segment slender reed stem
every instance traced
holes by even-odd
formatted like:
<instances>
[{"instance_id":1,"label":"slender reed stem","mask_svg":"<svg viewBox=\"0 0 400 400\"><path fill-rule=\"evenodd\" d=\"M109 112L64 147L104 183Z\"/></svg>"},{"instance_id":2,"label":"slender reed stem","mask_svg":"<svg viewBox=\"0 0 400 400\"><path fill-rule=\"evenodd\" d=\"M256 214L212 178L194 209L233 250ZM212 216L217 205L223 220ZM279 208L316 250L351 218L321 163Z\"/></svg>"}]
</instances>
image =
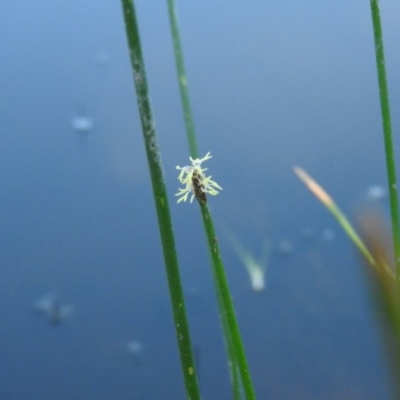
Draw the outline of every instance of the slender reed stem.
<instances>
[{"instance_id":1,"label":"slender reed stem","mask_svg":"<svg viewBox=\"0 0 400 400\"><path fill-rule=\"evenodd\" d=\"M370 0L374 37L377 68L382 118L385 148L387 171L389 190L391 215L392 231L394 247L396 271L397 291L400 300L400 229L399 222L398 193L396 174L395 158L393 141L391 123L389 98L386 74L383 41L381 24L379 6L378 0Z\"/></svg>"},{"instance_id":2,"label":"slender reed stem","mask_svg":"<svg viewBox=\"0 0 400 400\"><path fill-rule=\"evenodd\" d=\"M169 289L173 312L176 334L180 355L182 369L188 400L199 400L200 396L193 355L181 281L170 213L165 182L156 132L147 83L134 4L132 0L122 0L122 5L133 73L142 128L151 178L160 231Z\"/></svg>"},{"instance_id":3,"label":"slender reed stem","mask_svg":"<svg viewBox=\"0 0 400 400\"><path fill-rule=\"evenodd\" d=\"M203 205L201 208L213 269L214 284L216 292L219 312L223 333L224 340L229 360L229 368L233 391L233 395L235 400L241 399L242 391L241 393L242 384L247 400L255 399L255 395L237 323L227 281L224 270L212 221L211 215L207 206ZM174 0L167 0L171 31L181 99L190 154L192 158L199 158L197 142L191 109L187 78L184 66L183 54L178 24L176 7ZM238 377L238 370L242 380Z\"/></svg>"},{"instance_id":4,"label":"slender reed stem","mask_svg":"<svg viewBox=\"0 0 400 400\"><path fill-rule=\"evenodd\" d=\"M302 169L299 167L294 167L293 169L296 174L316 197L320 200L336 219L346 233L373 268L374 268L378 271L380 269L384 270L388 277L395 281L395 275L391 268L389 263L382 262L378 263L361 239L347 218L336 204L330 195L310 176Z\"/></svg>"},{"instance_id":5,"label":"slender reed stem","mask_svg":"<svg viewBox=\"0 0 400 400\"><path fill-rule=\"evenodd\" d=\"M234 353L241 378L246 399L256 399L251 377L238 325L234 307L230 292L229 287L220 253L217 239L210 211L206 204L200 205L203 221L207 236L210 255L214 266L213 273L219 289L218 294L222 303L223 307L222 311L229 329L230 339L232 341Z\"/></svg>"},{"instance_id":6,"label":"slender reed stem","mask_svg":"<svg viewBox=\"0 0 400 400\"><path fill-rule=\"evenodd\" d=\"M190 154L193 158L199 158L194 125L192 115L188 87L188 82L185 70L183 55L178 25L176 8L174 0L168 0L168 10L169 14L171 31L172 35L175 58L178 77L181 98L188 141L189 142Z\"/></svg>"}]
</instances>

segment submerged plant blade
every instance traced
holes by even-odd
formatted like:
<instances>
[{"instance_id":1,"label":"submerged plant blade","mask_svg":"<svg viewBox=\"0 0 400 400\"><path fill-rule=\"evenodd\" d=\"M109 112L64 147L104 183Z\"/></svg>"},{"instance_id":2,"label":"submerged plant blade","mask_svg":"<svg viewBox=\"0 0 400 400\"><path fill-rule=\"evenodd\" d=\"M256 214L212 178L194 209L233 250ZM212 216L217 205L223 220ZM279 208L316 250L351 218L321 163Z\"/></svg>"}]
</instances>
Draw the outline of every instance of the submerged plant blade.
<instances>
[{"instance_id":1,"label":"submerged plant blade","mask_svg":"<svg viewBox=\"0 0 400 400\"><path fill-rule=\"evenodd\" d=\"M122 0L122 5L129 48L139 111L142 125L142 129L150 172L163 250L176 334L185 386L188 399L199 400L200 396L193 353L192 348L180 275L171 219L164 176L161 161L161 156L156 135L155 124L151 107L144 64L138 28L133 0Z\"/></svg>"},{"instance_id":2,"label":"submerged plant blade","mask_svg":"<svg viewBox=\"0 0 400 400\"><path fill-rule=\"evenodd\" d=\"M256 260L250 252L240 241L236 235L232 232L226 228L226 234L227 238L237 255L240 259L245 267L249 275L251 283L252 289L255 291L261 291L265 289L265 278L271 246L269 238L264 239L261 255L259 260Z\"/></svg>"}]
</instances>

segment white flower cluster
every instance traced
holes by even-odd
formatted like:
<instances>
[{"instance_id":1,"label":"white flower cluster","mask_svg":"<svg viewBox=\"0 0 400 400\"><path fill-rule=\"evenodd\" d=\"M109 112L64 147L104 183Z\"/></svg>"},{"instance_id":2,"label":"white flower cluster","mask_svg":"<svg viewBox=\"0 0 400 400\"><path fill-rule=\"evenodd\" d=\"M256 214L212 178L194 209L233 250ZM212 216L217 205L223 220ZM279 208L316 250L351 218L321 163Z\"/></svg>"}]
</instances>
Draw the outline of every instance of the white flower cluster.
<instances>
[{"instance_id":1,"label":"white flower cluster","mask_svg":"<svg viewBox=\"0 0 400 400\"><path fill-rule=\"evenodd\" d=\"M219 193L216 189L223 190L215 181L211 180L211 176L206 177L204 173L207 169L201 167L202 162L212 158L209 151L203 159L190 159L192 165L183 167L175 167L181 171L177 179L186 187L180 188L176 196L180 196L177 202L186 201L190 193L192 193L190 201L191 203L195 196L201 205L207 203L206 194L215 195Z\"/></svg>"}]
</instances>

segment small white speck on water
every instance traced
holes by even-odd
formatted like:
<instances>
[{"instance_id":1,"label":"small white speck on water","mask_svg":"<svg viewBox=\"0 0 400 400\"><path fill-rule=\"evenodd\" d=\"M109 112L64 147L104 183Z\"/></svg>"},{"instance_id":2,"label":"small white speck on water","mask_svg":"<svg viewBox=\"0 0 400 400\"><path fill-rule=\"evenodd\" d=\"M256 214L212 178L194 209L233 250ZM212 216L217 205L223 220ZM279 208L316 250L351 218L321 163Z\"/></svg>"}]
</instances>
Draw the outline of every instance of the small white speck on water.
<instances>
[{"instance_id":1,"label":"small white speck on water","mask_svg":"<svg viewBox=\"0 0 400 400\"><path fill-rule=\"evenodd\" d=\"M327 228L323 230L322 234L322 238L326 241L330 241L334 240L335 236L335 232L331 229L329 228Z\"/></svg>"},{"instance_id":2,"label":"small white speck on water","mask_svg":"<svg viewBox=\"0 0 400 400\"><path fill-rule=\"evenodd\" d=\"M94 56L94 63L98 65L105 65L109 63L111 58L109 54L105 51L98 51Z\"/></svg>"},{"instance_id":3,"label":"small white speck on water","mask_svg":"<svg viewBox=\"0 0 400 400\"><path fill-rule=\"evenodd\" d=\"M384 199L387 195L387 193L384 187L380 185L372 185L368 188L367 193L367 198L370 200L374 200L376 201Z\"/></svg>"},{"instance_id":4,"label":"small white speck on water","mask_svg":"<svg viewBox=\"0 0 400 400\"><path fill-rule=\"evenodd\" d=\"M74 130L78 132L82 133L90 131L93 127L94 125L93 120L89 117L80 115L76 116L72 119L71 124Z\"/></svg>"},{"instance_id":5,"label":"small white speck on water","mask_svg":"<svg viewBox=\"0 0 400 400\"><path fill-rule=\"evenodd\" d=\"M137 355L143 352L143 350L144 346L143 346L142 342L141 342L137 340L129 340L127 343L127 349L129 353L133 355Z\"/></svg>"},{"instance_id":6,"label":"small white speck on water","mask_svg":"<svg viewBox=\"0 0 400 400\"><path fill-rule=\"evenodd\" d=\"M303 239L307 240L311 239L315 236L315 232L316 233L314 228L306 226L307 227L303 227L300 232L300 237Z\"/></svg>"},{"instance_id":7,"label":"small white speck on water","mask_svg":"<svg viewBox=\"0 0 400 400\"><path fill-rule=\"evenodd\" d=\"M288 255L294 252L294 245L292 241L288 239L281 239L278 245L278 250L280 254L284 255Z\"/></svg>"}]
</instances>

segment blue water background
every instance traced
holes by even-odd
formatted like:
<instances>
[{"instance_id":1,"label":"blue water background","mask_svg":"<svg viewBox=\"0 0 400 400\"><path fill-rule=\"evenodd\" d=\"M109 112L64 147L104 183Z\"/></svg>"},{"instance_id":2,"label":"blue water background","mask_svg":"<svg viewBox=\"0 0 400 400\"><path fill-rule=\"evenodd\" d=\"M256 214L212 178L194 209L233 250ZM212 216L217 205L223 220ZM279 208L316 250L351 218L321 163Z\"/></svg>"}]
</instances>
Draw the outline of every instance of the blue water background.
<instances>
[{"instance_id":1,"label":"blue water background","mask_svg":"<svg viewBox=\"0 0 400 400\"><path fill-rule=\"evenodd\" d=\"M379 103L369 2L265 1L237 2L203 0L177 3L193 110L201 155L211 150L213 157L205 166L224 190L221 195L209 199L258 398L263 399L390 399L391 384L377 321L357 253L326 210L310 194L291 171L294 165L302 166L329 190L343 210L353 218L363 202L368 185L386 183ZM133 399L185 399L156 219L135 97L121 9L119 2L45 1L35 2L0 2L0 103L0 398L8 400ZM187 165L188 155L173 59L166 2L158 0L137 0L137 10L187 302L190 323L204 399L231 399L230 387L204 236L197 204L176 204L174 195L178 187L176 165ZM399 4L391 0L381 5L394 132L400 132L399 112L400 102ZM267 275L267 289L261 293L252 292L246 271L223 235L225 226L232 230L257 257L265 237L269 237L273 246ZM34 313L34 303L49 292L75 310L58 328ZM93 119L95 127L85 136L73 130L70 120L82 111ZM293 242L294 252L284 257L277 249L282 238ZM140 341L144 350L134 356L127 351L127 340ZM320 233L327 227L335 232L335 240L325 241ZM315 233L308 241L301 237L303 227L312 227Z\"/></svg>"}]
</instances>

